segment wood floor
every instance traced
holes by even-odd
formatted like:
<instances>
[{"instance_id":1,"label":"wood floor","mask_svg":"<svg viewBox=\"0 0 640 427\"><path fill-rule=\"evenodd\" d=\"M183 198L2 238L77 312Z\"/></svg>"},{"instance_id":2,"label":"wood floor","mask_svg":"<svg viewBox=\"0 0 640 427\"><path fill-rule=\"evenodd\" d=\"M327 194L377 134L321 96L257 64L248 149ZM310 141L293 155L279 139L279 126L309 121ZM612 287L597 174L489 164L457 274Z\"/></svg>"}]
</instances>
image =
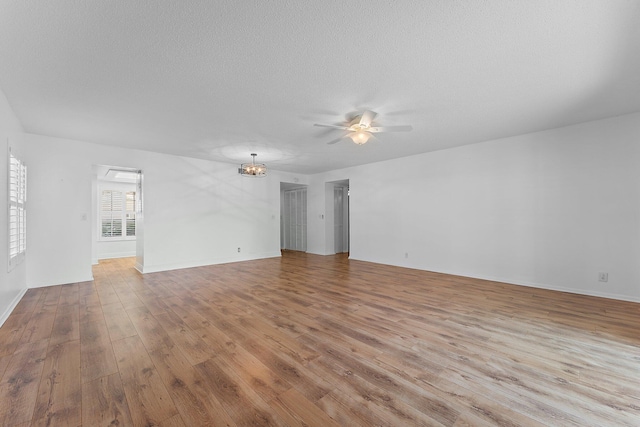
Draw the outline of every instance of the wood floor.
<instances>
[{"instance_id":1,"label":"wood floor","mask_svg":"<svg viewBox=\"0 0 640 427\"><path fill-rule=\"evenodd\" d=\"M95 281L29 290L0 330L0 426L268 426L273 425L320 426L640 426L640 304L567 294L348 260L345 256L318 256L289 252L278 258L141 275L133 269L133 259L104 261L94 268Z\"/></svg>"}]
</instances>

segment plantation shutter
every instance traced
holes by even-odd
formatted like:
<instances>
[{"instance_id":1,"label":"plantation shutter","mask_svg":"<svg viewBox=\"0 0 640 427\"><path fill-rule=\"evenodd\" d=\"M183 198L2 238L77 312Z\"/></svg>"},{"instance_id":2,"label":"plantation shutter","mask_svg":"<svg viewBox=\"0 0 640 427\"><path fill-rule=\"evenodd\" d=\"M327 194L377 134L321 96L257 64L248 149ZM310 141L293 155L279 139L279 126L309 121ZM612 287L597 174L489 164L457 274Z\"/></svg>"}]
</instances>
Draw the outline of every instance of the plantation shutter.
<instances>
[{"instance_id":1,"label":"plantation shutter","mask_svg":"<svg viewBox=\"0 0 640 427\"><path fill-rule=\"evenodd\" d=\"M101 232L100 234L102 238L114 238L135 237L136 233L135 224L136 195L135 191L102 190L101 194L100 205L100 222Z\"/></svg>"},{"instance_id":2,"label":"plantation shutter","mask_svg":"<svg viewBox=\"0 0 640 427\"><path fill-rule=\"evenodd\" d=\"M135 192L126 192L126 202L125 206L126 212L126 236L135 236L135 211L136 213L135 204Z\"/></svg>"},{"instance_id":3,"label":"plantation shutter","mask_svg":"<svg viewBox=\"0 0 640 427\"><path fill-rule=\"evenodd\" d=\"M9 219L8 223L9 245L9 269L12 269L23 257L26 250L26 225L27 169L23 162L18 159L10 151L9 156L9 187L8 191Z\"/></svg>"},{"instance_id":4,"label":"plantation shutter","mask_svg":"<svg viewBox=\"0 0 640 427\"><path fill-rule=\"evenodd\" d=\"M123 208L123 194L121 191L107 190L103 190L101 198L101 237L117 237L122 236L122 232L123 222L122 218Z\"/></svg>"}]
</instances>

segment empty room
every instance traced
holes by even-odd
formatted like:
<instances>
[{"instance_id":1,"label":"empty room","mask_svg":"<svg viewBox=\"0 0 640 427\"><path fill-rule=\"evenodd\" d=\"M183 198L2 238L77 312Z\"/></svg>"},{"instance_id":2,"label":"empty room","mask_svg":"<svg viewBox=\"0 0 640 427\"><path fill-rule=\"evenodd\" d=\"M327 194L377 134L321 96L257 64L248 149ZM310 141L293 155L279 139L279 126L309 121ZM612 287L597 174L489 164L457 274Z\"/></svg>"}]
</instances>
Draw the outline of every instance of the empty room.
<instances>
[{"instance_id":1,"label":"empty room","mask_svg":"<svg viewBox=\"0 0 640 427\"><path fill-rule=\"evenodd\" d=\"M594 426L640 426L640 4L638 0L334 1L71 1L0 0L0 229L0 338L0 426Z\"/></svg>"}]
</instances>

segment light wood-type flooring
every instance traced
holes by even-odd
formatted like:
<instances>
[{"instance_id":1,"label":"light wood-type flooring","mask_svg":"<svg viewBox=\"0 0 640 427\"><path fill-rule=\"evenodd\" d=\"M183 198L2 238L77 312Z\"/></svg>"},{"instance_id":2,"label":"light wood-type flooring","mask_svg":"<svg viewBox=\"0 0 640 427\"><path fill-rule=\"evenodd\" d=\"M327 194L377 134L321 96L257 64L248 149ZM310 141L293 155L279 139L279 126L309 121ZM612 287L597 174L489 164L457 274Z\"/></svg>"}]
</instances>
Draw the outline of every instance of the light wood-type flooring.
<instances>
[{"instance_id":1,"label":"light wood-type flooring","mask_svg":"<svg viewBox=\"0 0 640 427\"><path fill-rule=\"evenodd\" d=\"M29 290L0 330L0 426L288 426L640 426L640 304L569 294L349 260L345 255L321 256L285 252L284 257L142 275L133 269L133 259L102 261L94 270L95 281Z\"/></svg>"}]
</instances>

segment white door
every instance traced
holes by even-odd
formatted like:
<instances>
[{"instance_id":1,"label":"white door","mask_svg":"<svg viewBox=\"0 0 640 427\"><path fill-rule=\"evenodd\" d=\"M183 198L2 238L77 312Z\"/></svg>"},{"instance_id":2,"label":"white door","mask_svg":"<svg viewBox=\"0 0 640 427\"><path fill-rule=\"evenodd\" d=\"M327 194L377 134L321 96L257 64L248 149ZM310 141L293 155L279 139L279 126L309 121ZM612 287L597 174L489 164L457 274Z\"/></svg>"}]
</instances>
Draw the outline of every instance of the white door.
<instances>
[{"instance_id":1,"label":"white door","mask_svg":"<svg viewBox=\"0 0 640 427\"><path fill-rule=\"evenodd\" d=\"M283 193L283 203L284 249L300 251L306 251L307 239L307 193L306 188L296 188L298 189L286 190Z\"/></svg>"},{"instance_id":2,"label":"white door","mask_svg":"<svg viewBox=\"0 0 640 427\"><path fill-rule=\"evenodd\" d=\"M349 252L349 226L348 222L349 218L348 209L348 187L335 186L334 189L334 247L335 253L342 253Z\"/></svg>"}]
</instances>

